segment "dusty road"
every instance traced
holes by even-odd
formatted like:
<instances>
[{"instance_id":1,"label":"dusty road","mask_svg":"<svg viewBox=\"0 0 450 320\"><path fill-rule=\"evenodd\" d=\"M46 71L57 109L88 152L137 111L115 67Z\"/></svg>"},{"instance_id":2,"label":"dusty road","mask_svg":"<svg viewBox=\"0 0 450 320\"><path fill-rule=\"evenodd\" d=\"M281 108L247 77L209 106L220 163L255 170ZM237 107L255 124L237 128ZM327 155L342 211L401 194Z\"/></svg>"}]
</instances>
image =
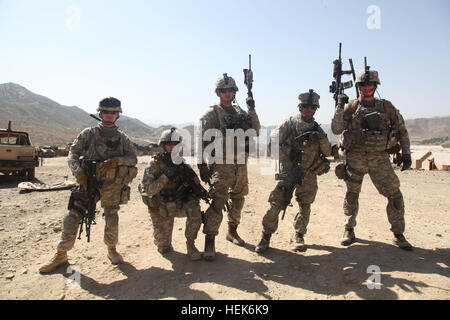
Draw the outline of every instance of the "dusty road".
<instances>
[{"instance_id":1,"label":"dusty road","mask_svg":"<svg viewBox=\"0 0 450 320\"><path fill-rule=\"evenodd\" d=\"M296 206L289 208L277 232L272 238L272 248L263 256L257 255L253 249L260 239L262 218L268 206L267 199L275 184L273 175L261 175L261 165L256 163L249 164L250 193L244 206L242 222L238 230L241 236L247 243L245 247L238 247L225 240L226 215L216 242L217 257L214 262L188 260L185 255L184 219L176 219L173 240L174 252L163 257L157 252L152 240L152 228L148 213L136 189L149 158L139 157L139 176L133 181L131 201L120 209L120 241L118 248L127 262L119 266L112 266L106 256L106 248L103 242L104 221L99 213L88 244L83 234L69 255L71 265L62 266L50 275L39 275L38 268L53 256L61 231L61 223L66 211L70 191L19 193L18 182L0 180L0 299L328 299L450 299L450 172L396 171L401 180L406 208L406 237L416 247L413 252L405 252L391 245L391 235L385 211L386 201L376 190L368 177L365 178L360 199L360 210L356 232L359 241L346 249L338 243L343 231L342 203L345 192L345 184L334 176L334 165L329 173L319 178L319 193L313 206L308 232L305 238L308 248L306 252L296 253L288 251L294 234L292 222L297 210ZM45 159L45 166L37 168L36 176L40 181L50 184L72 179L65 158ZM380 269L380 288L370 290L366 280L371 276L370 265ZM200 233L196 245L203 251L204 236Z\"/></svg>"}]
</instances>

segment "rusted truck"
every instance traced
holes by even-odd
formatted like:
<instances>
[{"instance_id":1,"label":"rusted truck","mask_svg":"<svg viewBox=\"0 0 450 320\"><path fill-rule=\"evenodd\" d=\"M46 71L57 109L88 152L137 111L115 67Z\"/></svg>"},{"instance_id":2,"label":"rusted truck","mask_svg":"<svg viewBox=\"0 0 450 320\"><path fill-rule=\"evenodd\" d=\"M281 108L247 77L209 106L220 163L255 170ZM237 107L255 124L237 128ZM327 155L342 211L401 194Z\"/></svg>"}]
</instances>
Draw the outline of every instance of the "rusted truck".
<instances>
[{"instance_id":1,"label":"rusted truck","mask_svg":"<svg viewBox=\"0 0 450 320\"><path fill-rule=\"evenodd\" d=\"M37 150L33 145L27 132L16 131L11 129L11 122L9 120L8 129L0 129L0 173L7 175L16 175L21 178L27 178L27 180L33 180L35 176L35 168L39 166L39 159Z\"/></svg>"}]
</instances>

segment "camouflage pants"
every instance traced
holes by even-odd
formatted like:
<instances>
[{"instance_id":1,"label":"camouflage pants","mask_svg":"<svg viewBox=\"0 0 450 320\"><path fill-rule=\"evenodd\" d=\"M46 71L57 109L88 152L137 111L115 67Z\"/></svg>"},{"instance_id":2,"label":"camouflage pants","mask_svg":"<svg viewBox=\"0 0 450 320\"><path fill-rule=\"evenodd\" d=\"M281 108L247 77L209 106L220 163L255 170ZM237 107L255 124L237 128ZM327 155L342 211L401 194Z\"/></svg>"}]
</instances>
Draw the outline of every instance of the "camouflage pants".
<instances>
[{"instance_id":1,"label":"camouflage pants","mask_svg":"<svg viewBox=\"0 0 450 320\"><path fill-rule=\"evenodd\" d=\"M116 246L118 242L119 222L118 212L120 208L120 198L122 187L115 185L108 185L100 189L100 198L96 198L96 202L101 201L101 205L104 210L105 225L104 234L104 243L108 246ZM64 216L62 233L57 249L67 251L73 248L77 236L79 225L82 220L82 214L86 214L88 202L88 197L86 192L85 192L78 187L72 191L73 203L68 213Z\"/></svg>"},{"instance_id":2,"label":"camouflage pants","mask_svg":"<svg viewBox=\"0 0 450 320\"><path fill-rule=\"evenodd\" d=\"M317 176L309 172L304 177L301 185L296 185L295 192L295 196L299 206L299 212L296 214L293 225L296 232L306 234L311 212L311 205L314 201L318 190L317 181ZM287 195L285 191L289 183L285 181L279 181L277 185L270 195L269 198L270 207L263 218L263 229L264 233L271 234L275 233L278 227L279 215L284 205L289 204L291 200L289 195Z\"/></svg>"},{"instance_id":3,"label":"camouflage pants","mask_svg":"<svg viewBox=\"0 0 450 320\"><path fill-rule=\"evenodd\" d=\"M389 200L386 208L388 219L391 225L391 232L402 234L405 228L404 211L404 202L403 197L400 191L400 182L391 165L389 155L385 152L367 153L347 152L347 178L346 178L347 192L344 201L344 212L346 216L345 225L346 228L354 228L356 225L356 218L358 213L359 205L358 201L364 176L368 173L374 185L380 194L384 196Z\"/></svg>"},{"instance_id":4,"label":"camouflage pants","mask_svg":"<svg viewBox=\"0 0 450 320\"><path fill-rule=\"evenodd\" d=\"M161 208L158 210L149 209L149 211L154 231L153 236L155 245L158 247L167 247L171 245L172 239L172 234L175 217L186 217L185 236L187 240L195 240L202 223L201 210L198 200L192 200L182 204L182 208L178 209L174 212L169 213Z\"/></svg>"},{"instance_id":5,"label":"camouflage pants","mask_svg":"<svg viewBox=\"0 0 450 320\"><path fill-rule=\"evenodd\" d=\"M203 230L203 233L213 235L217 235L223 216L222 210L225 206L226 201L231 198L231 205L230 212L228 212L228 222L236 226L239 225L241 218L241 212L243 208L245 200L244 197L249 193L248 185L247 164L214 164L211 169L212 173L211 180L212 187L210 191L212 202L205 214L205 222Z\"/></svg>"}]
</instances>

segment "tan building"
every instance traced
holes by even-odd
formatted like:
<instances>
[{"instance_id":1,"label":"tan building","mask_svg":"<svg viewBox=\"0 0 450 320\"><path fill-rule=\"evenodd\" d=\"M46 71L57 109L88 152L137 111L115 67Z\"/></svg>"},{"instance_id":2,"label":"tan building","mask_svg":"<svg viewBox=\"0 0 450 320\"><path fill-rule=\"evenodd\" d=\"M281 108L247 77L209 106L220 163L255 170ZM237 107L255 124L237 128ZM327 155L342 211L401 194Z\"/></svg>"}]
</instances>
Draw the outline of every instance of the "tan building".
<instances>
[{"instance_id":1,"label":"tan building","mask_svg":"<svg viewBox=\"0 0 450 320\"><path fill-rule=\"evenodd\" d=\"M412 145L411 148L412 164L412 168L417 169L429 170L433 170L450 171L450 148L444 148L441 146L419 145Z\"/></svg>"}]
</instances>

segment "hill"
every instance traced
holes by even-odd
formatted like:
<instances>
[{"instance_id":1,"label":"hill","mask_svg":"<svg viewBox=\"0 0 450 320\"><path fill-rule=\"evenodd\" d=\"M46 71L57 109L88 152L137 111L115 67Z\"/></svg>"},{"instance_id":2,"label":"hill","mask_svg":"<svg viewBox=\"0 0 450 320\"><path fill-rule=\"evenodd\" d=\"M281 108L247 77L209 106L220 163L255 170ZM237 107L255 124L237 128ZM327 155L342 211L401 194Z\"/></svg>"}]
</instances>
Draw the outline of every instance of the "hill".
<instances>
[{"instance_id":1,"label":"hill","mask_svg":"<svg viewBox=\"0 0 450 320\"><path fill-rule=\"evenodd\" d=\"M79 132L84 128L95 125L97 121L89 116L89 114L80 108L75 106L64 106L46 97L36 94L17 84L12 83L0 84L0 112L1 116L0 127L6 128L8 124L8 120L12 120L12 128L29 132L35 145L52 144L64 145L73 141ZM136 119L121 115L118 124L122 130L131 138L136 141L150 140L154 138L154 134L157 129L151 127Z\"/></svg>"},{"instance_id":2,"label":"hill","mask_svg":"<svg viewBox=\"0 0 450 320\"><path fill-rule=\"evenodd\" d=\"M0 128L6 128L10 119L13 129L19 129L30 133L34 144L39 145L51 144L64 145L73 141L79 132L84 128L95 125L96 120L92 119L87 112L76 106L64 106L46 97L36 94L17 84L12 83L0 84ZM441 145L450 141L450 116L445 117L425 118L406 120L406 124L412 144L420 144ZM171 125L161 125L156 128L148 125L137 119L121 115L117 125L134 141L143 144L147 142L157 142L162 131L172 127ZM338 142L338 136L332 135L330 123L321 125L332 143ZM189 123L179 126L193 133L193 125ZM275 129L279 126L265 126L261 128L271 130Z\"/></svg>"}]
</instances>

